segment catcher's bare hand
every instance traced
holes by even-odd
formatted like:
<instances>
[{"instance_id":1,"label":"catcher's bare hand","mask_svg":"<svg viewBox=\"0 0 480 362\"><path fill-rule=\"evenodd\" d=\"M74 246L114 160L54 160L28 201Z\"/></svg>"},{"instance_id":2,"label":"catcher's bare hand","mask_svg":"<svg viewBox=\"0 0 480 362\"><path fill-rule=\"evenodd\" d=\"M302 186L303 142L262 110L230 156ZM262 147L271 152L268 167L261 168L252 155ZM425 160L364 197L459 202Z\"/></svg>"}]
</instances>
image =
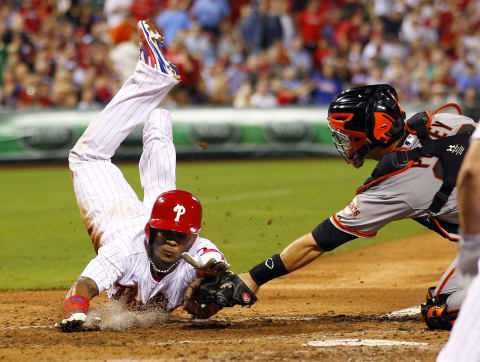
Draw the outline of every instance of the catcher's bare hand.
<instances>
[{"instance_id":1,"label":"catcher's bare hand","mask_svg":"<svg viewBox=\"0 0 480 362\"><path fill-rule=\"evenodd\" d=\"M196 318L203 319L207 319L215 314L223 307L215 303L197 303L193 296L195 289L199 287L202 282L203 278L199 278L192 282L188 287L184 297L184 310L185 310Z\"/></svg>"},{"instance_id":2,"label":"catcher's bare hand","mask_svg":"<svg viewBox=\"0 0 480 362\"><path fill-rule=\"evenodd\" d=\"M85 329L83 327L85 322L87 318L86 314L82 312L76 312L78 313L73 313L67 318L63 319L60 323L55 323L55 327L60 329L64 332L77 332L82 331Z\"/></svg>"},{"instance_id":3,"label":"catcher's bare hand","mask_svg":"<svg viewBox=\"0 0 480 362\"><path fill-rule=\"evenodd\" d=\"M226 273L231 266L223 260L218 261L212 257L208 257L208 252L206 255L198 256L200 255L193 256L187 252L183 252L181 255L184 260L190 264L199 271L203 272L203 276L215 276L222 275Z\"/></svg>"}]
</instances>

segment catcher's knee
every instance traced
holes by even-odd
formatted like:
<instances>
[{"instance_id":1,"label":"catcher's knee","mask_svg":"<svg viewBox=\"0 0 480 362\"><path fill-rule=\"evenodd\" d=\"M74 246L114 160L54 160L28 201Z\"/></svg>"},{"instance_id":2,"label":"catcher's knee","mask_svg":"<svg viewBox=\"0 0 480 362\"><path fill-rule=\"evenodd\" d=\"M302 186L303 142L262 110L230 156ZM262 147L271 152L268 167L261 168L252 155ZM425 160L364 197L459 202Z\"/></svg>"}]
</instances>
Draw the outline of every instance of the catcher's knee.
<instances>
[{"instance_id":1,"label":"catcher's knee","mask_svg":"<svg viewBox=\"0 0 480 362\"><path fill-rule=\"evenodd\" d=\"M453 309L448 307L447 300L450 295L448 294L442 294L434 295L435 287L430 287L427 292L426 303L420 305L422 315L428 327L433 330L436 329L450 330L455 322L460 308Z\"/></svg>"}]
</instances>

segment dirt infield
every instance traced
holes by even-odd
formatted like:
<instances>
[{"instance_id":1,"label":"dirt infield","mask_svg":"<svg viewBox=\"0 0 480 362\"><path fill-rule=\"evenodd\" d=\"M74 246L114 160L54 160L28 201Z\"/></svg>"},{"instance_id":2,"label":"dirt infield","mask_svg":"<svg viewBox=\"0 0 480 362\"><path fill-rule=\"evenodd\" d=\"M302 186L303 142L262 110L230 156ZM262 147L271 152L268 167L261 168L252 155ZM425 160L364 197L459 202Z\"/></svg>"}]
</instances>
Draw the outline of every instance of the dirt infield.
<instances>
[{"instance_id":1,"label":"dirt infield","mask_svg":"<svg viewBox=\"0 0 480 362\"><path fill-rule=\"evenodd\" d=\"M387 360L391 361L404 360L432 361L448 337L448 332L428 330L418 315L388 319L384 314L418 305L424 300L427 287L435 284L455 255L456 245L429 233L417 237L394 241L342 254L322 258L305 269L272 282L262 288L258 303L252 308L231 308L222 311L211 320L204 322L191 321L183 311L175 311L162 323L148 329L134 329L122 331L99 331L65 334L51 327L62 317L62 302L66 291L0 292L0 359L7 361L18 360L185 360L193 359L248 360L296 359L303 360ZM336 345L340 341L364 345L356 346L311 346L315 340ZM99 308L107 302L102 296L92 303L92 308ZM401 345L385 345L392 342L406 342ZM375 340L372 346L365 345L367 340Z\"/></svg>"}]
</instances>

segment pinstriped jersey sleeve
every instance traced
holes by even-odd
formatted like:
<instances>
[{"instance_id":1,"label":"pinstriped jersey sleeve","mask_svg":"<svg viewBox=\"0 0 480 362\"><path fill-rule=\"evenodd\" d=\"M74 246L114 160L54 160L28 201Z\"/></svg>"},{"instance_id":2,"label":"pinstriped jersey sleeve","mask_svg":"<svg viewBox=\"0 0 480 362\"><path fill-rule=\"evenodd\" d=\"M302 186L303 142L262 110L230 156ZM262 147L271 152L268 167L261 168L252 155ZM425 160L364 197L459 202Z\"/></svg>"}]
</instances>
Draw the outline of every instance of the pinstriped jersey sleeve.
<instances>
[{"instance_id":1,"label":"pinstriped jersey sleeve","mask_svg":"<svg viewBox=\"0 0 480 362\"><path fill-rule=\"evenodd\" d=\"M106 290L110 289L124 274L125 268L125 257L120 249L114 242L103 246L99 249L98 254L95 258L91 260L81 275L83 277L87 277L93 280L97 285L99 292L99 294Z\"/></svg>"}]
</instances>

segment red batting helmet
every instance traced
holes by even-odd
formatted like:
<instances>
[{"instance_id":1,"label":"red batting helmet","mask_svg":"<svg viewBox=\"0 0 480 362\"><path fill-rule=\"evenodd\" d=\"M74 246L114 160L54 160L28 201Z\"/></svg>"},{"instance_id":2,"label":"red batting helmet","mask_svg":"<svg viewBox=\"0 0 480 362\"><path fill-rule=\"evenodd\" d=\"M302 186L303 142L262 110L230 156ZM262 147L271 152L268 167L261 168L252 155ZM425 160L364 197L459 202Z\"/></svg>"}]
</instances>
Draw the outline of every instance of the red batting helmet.
<instances>
[{"instance_id":1,"label":"red batting helmet","mask_svg":"<svg viewBox=\"0 0 480 362\"><path fill-rule=\"evenodd\" d=\"M356 167L361 166L367 153L375 147L388 147L401 138L405 131L405 114L399 105L397 92L393 87L387 84L375 84L350 89L338 94L330 105L328 113L329 127L332 132L332 138L337 149L347 162Z\"/></svg>"},{"instance_id":2,"label":"red batting helmet","mask_svg":"<svg viewBox=\"0 0 480 362\"><path fill-rule=\"evenodd\" d=\"M188 192L180 190L172 190L160 194L153 205L151 217L145 228L146 235L150 239L150 228L157 229L170 230L184 233L197 235L201 229L202 213L202 207L200 201L194 196Z\"/></svg>"}]
</instances>

